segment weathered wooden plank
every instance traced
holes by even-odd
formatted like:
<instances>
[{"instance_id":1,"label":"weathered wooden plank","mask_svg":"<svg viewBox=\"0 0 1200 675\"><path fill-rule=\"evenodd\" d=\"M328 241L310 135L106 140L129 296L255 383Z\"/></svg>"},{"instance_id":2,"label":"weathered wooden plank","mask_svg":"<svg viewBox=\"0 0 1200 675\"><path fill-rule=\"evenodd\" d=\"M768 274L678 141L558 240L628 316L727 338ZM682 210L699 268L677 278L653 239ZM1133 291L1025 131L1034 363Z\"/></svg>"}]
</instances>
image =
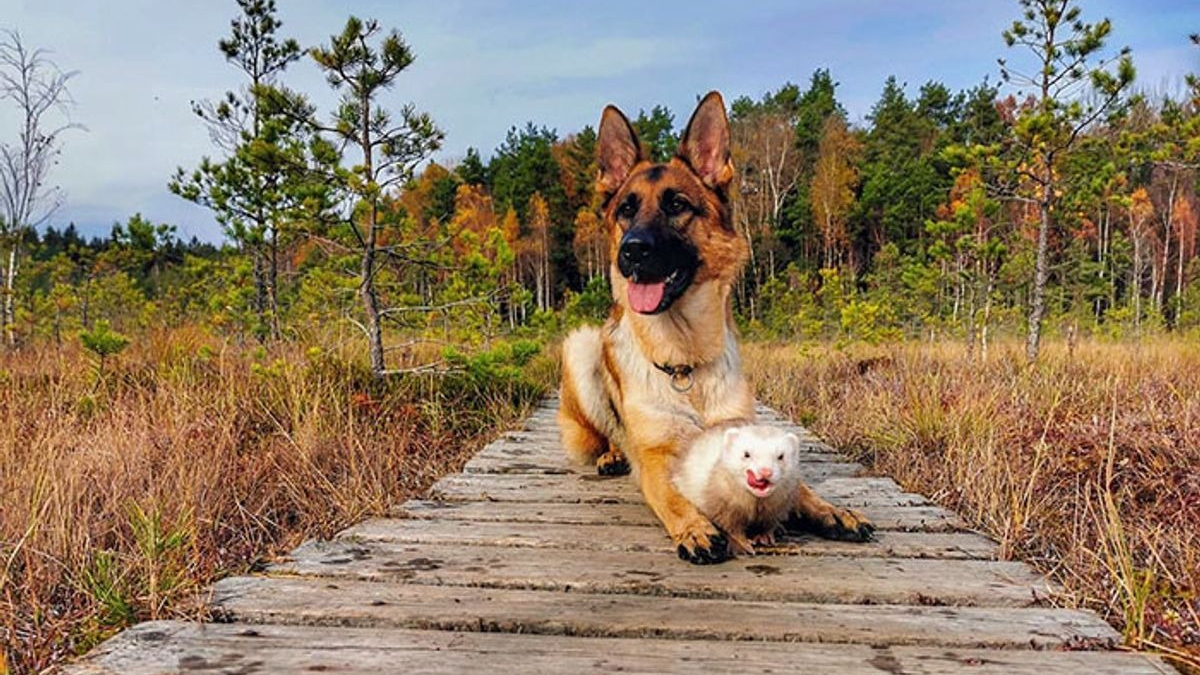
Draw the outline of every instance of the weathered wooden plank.
<instances>
[{"instance_id":1,"label":"weathered wooden plank","mask_svg":"<svg viewBox=\"0 0 1200 675\"><path fill-rule=\"evenodd\" d=\"M877 675L882 672L942 675L967 671L980 675L1079 675L1164 675L1171 671L1155 659L1140 655L1110 652L1040 652L1021 650L985 650L923 647L694 641L690 640L646 640L387 629L191 623L159 621L138 625L106 643L67 672L92 675L105 674L134 675L204 671L231 673L321 672L358 673L402 672L411 675L444 675L485 670L490 673L677 673L710 675L715 672Z\"/></svg>"},{"instance_id":2,"label":"weathered wooden plank","mask_svg":"<svg viewBox=\"0 0 1200 675\"><path fill-rule=\"evenodd\" d=\"M643 499L636 485L627 477L608 478L594 475L492 474L454 474L440 479L429 491L434 498L449 501L596 503L642 503ZM928 505L928 500L920 494L903 492L890 478L848 477L835 476L819 480L810 480L811 487L824 497L838 504L851 507L917 505ZM812 473L821 472L825 469L814 469Z\"/></svg>"},{"instance_id":3,"label":"weathered wooden plank","mask_svg":"<svg viewBox=\"0 0 1200 675\"><path fill-rule=\"evenodd\" d=\"M478 631L605 637L651 637L655 638L917 645L987 648L1063 648L1108 647L1120 641L1117 632L1090 612L1051 608L999 608L878 605L826 605L806 603L757 602L458 587L418 586L344 580L335 581L292 577L235 577L218 582L213 589L213 609L225 620L260 623Z\"/></svg>"},{"instance_id":4,"label":"weathered wooden plank","mask_svg":"<svg viewBox=\"0 0 1200 675\"><path fill-rule=\"evenodd\" d=\"M556 421L557 401L553 400L548 405L538 408L526 421L523 428L506 432L475 455L462 470L466 473L521 473L594 475L594 468L573 463L567 457L560 445ZM800 458L803 463L840 463L840 465L813 469L810 481L833 476L845 477L857 474L861 469L860 465L844 462L827 446L805 429L793 425L792 431L798 434L806 444ZM791 424L769 409L759 408L764 417L760 421L775 424Z\"/></svg>"},{"instance_id":5,"label":"weathered wooden plank","mask_svg":"<svg viewBox=\"0 0 1200 675\"><path fill-rule=\"evenodd\" d=\"M249 672L307 671L441 673L476 671L483 662L489 672L657 672L952 673L1174 673L1157 660L1130 654L1057 650L1109 647L1119 636L1092 613L1028 606L1055 589L1024 564L994 561L996 544L963 528L956 515L902 489L892 479L856 477L862 469L769 407L758 405L759 422L784 427L804 439L803 470L814 488L835 503L858 508L880 525L879 541L860 545L796 536L754 557L742 557L718 567L694 567L674 558L671 544L629 479L598 479L590 467L571 466L561 449L556 424L557 400L551 397L523 423L487 446L457 475L441 480L433 491L443 501L413 501L400 509L406 519L375 519L350 528L330 542L307 542L263 576L226 579L212 590L216 617L248 623L202 626L172 622L145 623L109 641L70 673Z\"/></svg>"},{"instance_id":6,"label":"weathered wooden plank","mask_svg":"<svg viewBox=\"0 0 1200 675\"><path fill-rule=\"evenodd\" d=\"M578 590L586 592L859 604L931 604L981 606L1026 606L1052 592L1047 582L1024 563L987 561L808 556L740 557L716 567L696 566L657 552L540 550L428 544L411 545L335 540L307 542L293 551L286 560L269 567L270 572L439 585L556 590Z\"/></svg>"},{"instance_id":7,"label":"weathered wooden plank","mask_svg":"<svg viewBox=\"0 0 1200 675\"><path fill-rule=\"evenodd\" d=\"M468 464L464 470L469 473L592 473L591 468L572 464L567 458L561 446L555 418L553 412L537 413L527 420L523 428L505 432L496 440L484 447ZM799 436L802 442L801 461L841 461L834 450L808 431L776 416L769 416L758 421L786 428Z\"/></svg>"},{"instance_id":8,"label":"weathered wooden plank","mask_svg":"<svg viewBox=\"0 0 1200 675\"><path fill-rule=\"evenodd\" d=\"M472 458L463 468L463 474L518 474L525 473L548 474L572 474L592 476L597 474L594 465L577 463L570 460L560 452L550 455L532 454L524 456L499 456L481 453ZM802 464L806 469L805 473L815 480L825 477L850 477L858 475L864 470L860 464L831 460L832 455L808 454L803 460Z\"/></svg>"},{"instance_id":9,"label":"weathered wooden plank","mask_svg":"<svg viewBox=\"0 0 1200 675\"><path fill-rule=\"evenodd\" d=\"M799 440L803 450L812 452L837 453L834 449L809 430L786 421L759 421L758 423L778 428L797 436ZM559 448L560 436L556 421L546 423L541 423L538 427L516 430L507 433L521 435L510 437L506 435L501 436L499 440L526 440L545 441Z\"/></svg>"},{"instance_id":10,"label":"weathered wooden plank","mask_svg":"<svg viewBox=\"0 0 1200 675\"><path fill-rule=\"evenodd\" d=\"M514 440L502 437L483 447L478 454L485 457L500 458L520 457L525 459L536 458L542 461L562 460L566 458L566 453L556 435L554 437ZM802 444L799 461L845 461L840 455L823 450L816 443Z\"/></svg>"},{"instance_id":11,"label":"weathered wooden plank","mask_svg":"<svg viewBox=\"0 0 1200 675\"><path fill-rule=\"evenodd\" d=\"M530 445L539 445L544 446L548 449L561 450L560 435L555 421L539 422L535 425L509 430L502 433L492 442L499 444ZM836 452L820 439L803 428L783 422L771 422L770 426L780 427L798 436L804 451L829 454Z\"/></svg>"},{"instance_id":12,"label":"weathered wooden plank","mask_svg":"<svg viewBox=\"0 0 1200 675\"><path fill-rule=\"evenodd\" d=\"M395 509L396 516L414 518L430 518L484 522L564 523L569 524L607 524L662 527L644 504L632 501L615 503L481 502L412 500ZM929 531L949 531L961 529L965 526L956 514L938 506L868 506L856 507L882 530Z\"/></svg>"},{"instance_id":13,"label":"weathered wooden plank","mask_svg":"<svg viewBox=\"0 0 1200 675\"><path fill-rule=\"evenodd\" d=\"M557 423L558 399L554 398L536 408L525 420L521 428L506 433L519 438L536 436L557 441L558 436ZM802 440L812 441L822 446L828 451L834 450L821 442L819 438L808 429L795 423L773 408L760 405L756 407L756 423L768 424L784 427L800 436Z\"/></svg>"},{"instance_id":14,"label":"weathered wooden plank","mask_svg":"<svg viewBox=\"0 0 1200 675\"><path fill-rule=\"evenodd\" d=\"M568 474L587 475L597 473L595 468L574 463L563 458L558 460L538 458L497 458L480 455L476 455L463 468L463 473L470 474Z\"/></svg>"},{"instance_id":15,"label":"weathered wooden plank","mask_svg":"<svg viewBox=\"0 0 1200 675\"><path fill-rule=\"evenodd\" d=\"M583 550L632 551L657 551L670 554L676 550L663 528L603 524L595 525L515 522L482 522L458 520L372 519L343 530L336 538L363 541L376 541L407 544L454 544ZM998 547L996 543L977 534L964 532L944 533L880 531L874 542L860 543L829 540L807 535L782 537L775 546L759 548L759 552L768 555L831 555L994 560Z\"/></svg>"},{"instance_id":16,"label":"weathered wooden plank","mask_svg":"<svg viewBox=\"0 0 1200 675\"><path fill-rule=\"evenodd\" d=\"M464 473L499 473L596 474L595 467L571 461L557 443L520 443L504 441L497 441L486 446L469 461L463 469ZM806 463L846 463L835 454L821 451L804 451L799 456L799 461ZM846 469L848 475L854 475Z\"/></svg>"},{"instance_id":17,"label":"weathered wooden plank","mask_svg":"<svg viewBox=\"0 0 1200 675\"><path fill-rule=\"evenodd\" d=\"M524 441L532 440L541 441L559 441L556 414L545 415L536 414L526 420L520 428L510 430L503 433L501 439ZM816 444L832 451L829 446L820 441L818 437L809 430L790 421L779 417L770 415L765 416L760 415L755 423L777 426L796 434L802 442Z\"/></svg>"},{"instance_id":18,"label":"weathered wooden plank","mask_svg":"<svg viewBox=\"0 0 1200 675\"><path fill-rule=\"evenodd\" d=\"M535 458L545 461L565 458L565 452L556 440L552 442L527 442L513 441L501 438L485 446L478 454L486 457L503 458L519 458L526 459Z\"/></svg>"}]
</instances>

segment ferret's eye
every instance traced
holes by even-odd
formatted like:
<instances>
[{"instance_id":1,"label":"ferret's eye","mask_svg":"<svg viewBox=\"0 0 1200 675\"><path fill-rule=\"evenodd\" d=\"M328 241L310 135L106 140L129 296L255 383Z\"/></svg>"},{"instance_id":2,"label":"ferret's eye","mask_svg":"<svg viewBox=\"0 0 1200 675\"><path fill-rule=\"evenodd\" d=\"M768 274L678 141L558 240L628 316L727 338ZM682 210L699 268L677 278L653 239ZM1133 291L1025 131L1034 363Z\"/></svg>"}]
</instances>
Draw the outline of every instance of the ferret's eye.
<instances>
[{"instance_id":1,"label":"ferret's eye","mask_svg":"<svg viewBox=\"0 0 1200 675\"><path fill-rule=\"evenodd\" d=\"M779 454L777 458L779 461L783 461L784 457L784 455L783 454Z\"/></svg>"},{"instance_id":2,"label":"ferret's eye","mask_svg":"<svg viewBox=\"0 0 1200 675\"><path fill-rule=\"evenodd\" d=\"M744 454L744 458L747 459L751 458L750 457L750 454L747 450Z\"/></svg>"}]
</instances>

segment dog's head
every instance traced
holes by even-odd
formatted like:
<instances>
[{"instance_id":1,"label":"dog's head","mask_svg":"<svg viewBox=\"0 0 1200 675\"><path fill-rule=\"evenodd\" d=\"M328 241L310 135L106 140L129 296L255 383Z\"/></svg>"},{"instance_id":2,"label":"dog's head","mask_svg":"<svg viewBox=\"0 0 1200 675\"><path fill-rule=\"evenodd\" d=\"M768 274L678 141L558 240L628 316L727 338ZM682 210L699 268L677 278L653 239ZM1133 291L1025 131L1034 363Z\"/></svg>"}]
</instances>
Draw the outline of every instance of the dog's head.
<instances>
[{"instance_id":1,"label":"dog's head","mask_svg":"<svg viewBox=\"0 0 1200 675\"><path fill-rule=\"evenodd\" d=\"M718 92L710 92L698 105L687 126L675 156L663 164L647 162L635 132L625 115L611 105L604 110L598 137L599 191L602 196L615 271L613 288L618 302L640 314L656 314L666 311L692 287L712 281L731 283L743 266L748 252L746 243L734 230L728 194L734 171L730 156L730 133L723 100Z\"/></svg>"}]
</instances>

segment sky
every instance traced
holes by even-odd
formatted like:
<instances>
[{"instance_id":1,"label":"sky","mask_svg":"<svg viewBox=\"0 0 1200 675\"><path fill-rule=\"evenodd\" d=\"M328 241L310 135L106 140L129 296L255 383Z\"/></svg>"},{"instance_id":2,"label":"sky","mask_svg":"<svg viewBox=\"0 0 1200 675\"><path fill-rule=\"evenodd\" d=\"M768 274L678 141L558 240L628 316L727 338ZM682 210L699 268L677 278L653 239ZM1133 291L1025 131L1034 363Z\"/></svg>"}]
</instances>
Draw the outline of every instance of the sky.
<instances>
[{"instance_id":1,"label":"sky","mask_svg":"<svg viewBox=\"0 0 1200 675\"><path fill-rule=\"evenodd\" d=\"M487 158L512 126L531 121L565 135L597 121L604 104L614 103L633 116L639 109L665 103L682 127L699 95L716 88L730 100L743 94L758 97L788 81L805 85L814 69L829 67L851 120L861 122L891 74L912 94L931 78L959 90L999 76L995 59L1007 56L1013 65L1026 62L1005 47L999 33L1020 15L1017 0L759 0L736 3L637 0L590 3L565 0L501 1L277 0L283 35L297 38L305 46L326 43L351 13L399 29L418 57L382 101L395 108L410 101L431 114L447 136L437 160L453 163L474 146ZM86 234L106 234L111 226L137 212L154 221L176 224L180 235L218 242L222 234L211 213L170 193L165 186L177 167L191 168L214 151L202 122L191 113L190 101L216 98L242 83L215 47L238 10L233 0L0 0L0 29L18 30L28 46L47 48L61 69L74 71L72 120L87 129L69 132L52 179L65 191L66 203L47 224L61 227L72 221ZM1177 91L1186 72L1200 72L1200 53L1186 37L1200 30L1200 0L1082 0L1084 20L1113 19L1112 47L1131 46L1138 71L1137 86L1154 92ZM307 58L285 72L283 83L311 95L322 111L329 111L337 99ZM16 116L0 100L0 142L16 138Z\"/></svg>"}]
</instances>

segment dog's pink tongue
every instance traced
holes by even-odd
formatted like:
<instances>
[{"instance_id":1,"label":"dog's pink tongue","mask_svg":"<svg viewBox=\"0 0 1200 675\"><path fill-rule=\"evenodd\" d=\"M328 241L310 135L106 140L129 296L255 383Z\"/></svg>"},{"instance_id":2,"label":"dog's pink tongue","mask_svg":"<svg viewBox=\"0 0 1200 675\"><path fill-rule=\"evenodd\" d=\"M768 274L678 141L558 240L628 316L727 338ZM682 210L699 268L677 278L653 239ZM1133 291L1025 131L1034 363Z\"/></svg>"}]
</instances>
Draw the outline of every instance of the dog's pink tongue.
<instances>
[{"instance_id":1,"label":"dog's pink tongue","mask_svg":"<svg viewBox=\"0 0 1200 675\"><path fill-rule=\"evenodd\" d=\"M639 313L651 313L657 309L663 297L665 288L665 282L647 283L641 283L629 282L628 287L628 296L631 307Z\"/></svg>"}]
</instances>

